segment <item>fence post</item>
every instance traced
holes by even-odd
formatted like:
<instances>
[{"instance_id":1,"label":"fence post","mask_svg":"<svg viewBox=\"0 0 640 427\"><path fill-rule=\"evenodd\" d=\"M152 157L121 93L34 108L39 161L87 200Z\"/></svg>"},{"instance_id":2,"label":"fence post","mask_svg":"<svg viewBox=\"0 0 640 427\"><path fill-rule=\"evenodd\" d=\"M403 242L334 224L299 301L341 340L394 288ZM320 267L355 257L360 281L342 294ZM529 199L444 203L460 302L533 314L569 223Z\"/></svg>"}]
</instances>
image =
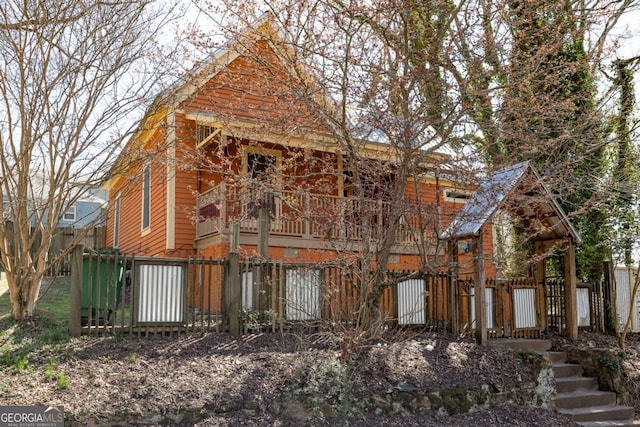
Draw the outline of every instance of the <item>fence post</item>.
<instances>
[{"instance_id":1,"label":"fence post","mask_svg":"<svg viewBox=\"0 0 640 427\"><path fill-rule=\"evenodd\" d=\"M485 288L485 269L484 262L483 239L483 228L481 227L473 242L474 271L475 321L476 325L475 332L475 336L477 344L484 346L488 345L488 341L486 322Z\"/></svg>"},{"instance_id":2,"label":"fence post","mask_svg":"<svg viewBox=\"0 0 640 427\"><path fill-rule=\"evenodd\" d=\"M566 314L565 318L567 329L567 335L569 340L576 340L578 335L577 316L577 297L576 293L577 281L575 255L575 242L570 240L565 250L564 259L565 293L564 296Z\"/></svg>"},{"instance_id":3,"label":"fence post","mask_svg":"<svg viewBox=\"0 0 640 427\"><path fill-rule=\"evenodd\" d=\"M71 273L70 296L69 319L69 335L76 337L81 335L81 301L83 266L83 257L84 247L81 245L77 245L72 252Z\"/></svg>"},{"instance_id":4,"label":"fence post","mask_svg":"<svg viewBox=\"0 0 640 427\"><path fill-rule=\"evenodd\" d=\"M457 288L458 286L458 264L459 260L458 243L458 239L453 239L448 241L449 248L447 249L450 256L449 282L448 283L449 287L448 291L449 295L448 302L448 317L451 327L451 332L456 333L460 333L459 318L460 320L460 306L458 302ZM443 315L442 320L446 319ZM446 291L442 293L446 295Z\"/></svg>"},{"instance_id":5,"label":"fence post","mask_svg":"<svg viewBox=\"0 0 640 427\"><path fill-rule=\"evenodd\" d=\"M229 328L229 333L236 336L241 335L242 327L239 315L242 309L242 297L240 265L240 257L237 248L237 244L234 242L231 247L229 255L229 265L228 274L225 281L225 293L224 297L225 305L224 310ZM233 224L232 230L232 234L236 236L238 224Z\"/></svg>"}]
</instances>

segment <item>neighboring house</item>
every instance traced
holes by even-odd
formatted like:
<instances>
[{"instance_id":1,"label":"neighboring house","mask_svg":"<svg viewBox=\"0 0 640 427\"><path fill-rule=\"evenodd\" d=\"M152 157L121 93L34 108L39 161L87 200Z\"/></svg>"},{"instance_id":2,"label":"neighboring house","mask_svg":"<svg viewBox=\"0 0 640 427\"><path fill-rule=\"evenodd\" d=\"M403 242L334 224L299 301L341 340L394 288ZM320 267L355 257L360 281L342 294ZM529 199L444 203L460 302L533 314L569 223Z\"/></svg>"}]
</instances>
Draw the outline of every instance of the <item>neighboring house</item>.
<instances>
[{"instance_id":1,"label":"neighboring house","mask_svg":"<svg viewBox=\"0 0 640 427\"><path fill-rule=\"evenodd\" d=\"M268 255L272 259L312 262L334 260L337 252L358 251L362 233L359 213L363 207L376 210L372 221L383 230L391 202L379 194L394 176L392 172L384 176L372 176L367 195L357 199L352 196L351 172L340 152L338 144L303 103L292 97L287 86L292 81L272 71L284 68L278 65L278 56L267 41L256 37L252 49L259 57L240 54L231 47L219 50L210 63L201 69L194 79L174 88L157 101L120 157L106 186L109 191L110 211L107 224L107 245L138 255L166 257L225 257L234 238L234 223L238 228L237 242L244 257L258 254L258 209L268 205L270 220ZM399 233L392 249L390 269L415 269L423 266L416 242L428 242L428 256L442 256L446 251L437 237L470 194L456 187L437 166L432 166L408 184ZM377 132L359 129L368 136L363 147L370 162L389 160L389 146ZM445 149L432 151L425 163L436 165L447 163L449 153ZM492 236L489 228L485 241L487 254L492 250ZM141 154L149 154L145 160L140 160Z\"/></svg>"},{"instance_id":2,"label":"neighboring house","mask_svg":"<svg viewBox=\"0 0 640 427\"><path fill-rule=\"evenodd\" d=\"M91 188L86 191L86 194L77 200L67 208L60 219L59 226L64 228L71 227L75 229L84 229L88 227L102 227L106 225L106 215L107 199L108 195L106 190L98 188Z\"/></svg>"}]
</instances>

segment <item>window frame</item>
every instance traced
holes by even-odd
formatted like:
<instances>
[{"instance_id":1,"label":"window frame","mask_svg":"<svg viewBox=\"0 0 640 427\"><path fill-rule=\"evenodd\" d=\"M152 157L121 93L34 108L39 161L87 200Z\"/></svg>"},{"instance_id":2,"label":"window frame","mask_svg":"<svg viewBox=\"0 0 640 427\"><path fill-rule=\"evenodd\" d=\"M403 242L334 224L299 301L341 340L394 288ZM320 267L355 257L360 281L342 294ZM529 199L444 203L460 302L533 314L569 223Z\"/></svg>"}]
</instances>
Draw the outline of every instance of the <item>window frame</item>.
<instances>
[{"instance_id":1,"label":"window frame","mask_svg":"<svg viewBox=\"0 0 640 427\"><path fill-rule=\"evenodd\" d=\"M69 207L63 212L63 218L62 216L63 221L74 222L76 221L77 215L77 210L75 205L73 205ZM73 218L68 218L67 215L71 215L72 217Z\"/></svg>"},{"instance_id":2,"label":"window frame","mask_svg":"<svg viewBox=\"0 0 640 427\"><path fill-rule=\"evenodd\" d=\"M463 204L468 202L473 195L472 191L465 190L448 188L443 190L444 196L444 200L455 203L461 203Z\"/></svg>"},{"instance_id":3,"label":"window frame","mask_svg":"<svg viewBox=\"0 0 640 427\"><path fill-rule=\"evenodd\" d=\"M119 245L120 220L120 210L121 206L120 201L120 193L115 197L114 206L114 217L113 240L113 247L118 249Z\"/></svg>"}]
</instances>

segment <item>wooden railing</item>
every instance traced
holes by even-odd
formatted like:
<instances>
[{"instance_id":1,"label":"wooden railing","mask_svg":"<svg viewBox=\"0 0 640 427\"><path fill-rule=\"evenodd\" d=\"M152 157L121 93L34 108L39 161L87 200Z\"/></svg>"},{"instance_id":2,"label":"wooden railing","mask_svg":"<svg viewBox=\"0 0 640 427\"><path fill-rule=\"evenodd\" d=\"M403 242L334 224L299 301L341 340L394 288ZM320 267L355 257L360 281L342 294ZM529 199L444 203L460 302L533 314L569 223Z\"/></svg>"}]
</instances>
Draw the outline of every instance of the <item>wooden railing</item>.
<instances>
[{"instance_id":1,"label":"wooden railing","mask_svg":"<svg viewBox=\"0 0 640 427\"><path fill-rule=\"evenodd\" d=\"M201 194L197 201L198 216L197 227L197 238L228 232L232 223L238 223L240 232L245 233L258 233L258 209L264 204L268 204L271 215L270 233L276 235L312 238L360 240L364 237L364 233L369 232L369 239L378 239L389 225L390 210L396 208L386 201L351 197L342 197L289 190L283 190L273 193L246 189L221 183L217 186ZM415 243L427 234L433 234L425 222L433 221L433 216L415 204L407 202L403 208L403 213L397 229L397 243Z\"/></svg>"}]
</instances>

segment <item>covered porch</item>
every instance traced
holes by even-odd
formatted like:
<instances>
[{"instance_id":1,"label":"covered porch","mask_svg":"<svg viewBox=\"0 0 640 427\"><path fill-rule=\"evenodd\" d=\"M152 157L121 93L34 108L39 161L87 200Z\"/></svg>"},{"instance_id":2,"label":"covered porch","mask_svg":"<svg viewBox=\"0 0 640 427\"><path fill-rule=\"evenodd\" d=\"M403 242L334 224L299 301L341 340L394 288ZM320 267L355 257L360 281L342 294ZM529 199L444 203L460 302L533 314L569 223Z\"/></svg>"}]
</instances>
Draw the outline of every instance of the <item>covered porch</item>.
<instances>
[{"instance_id":1,"label":"covered porch","mask_svg":"<svg viewBox=\"0 0 640 427\"><path fill-rule=\"evenodd\" d=\"M259 212L261 207L266 207L269 213L269 234L271 239L278 239L295 247L317 245L318 241L358 242L363 238L364 226L372 234L371 238L375 240L384 233L392 207L390 202L378 199L370 199L359 197L344 197L310 192L303 189L287 188L276 191L257 190L248 186L222 182L209 190L200 194L197 199L196 241L214 236L228 236L234 224L237 224L240 235L256 238L259 232ZM403 207L404 214L397 234L396 245L400 246L404 252L416 251L415 245L428 239L435 242L433 207L406 200Z\"/></svg>"}]
</instances>

